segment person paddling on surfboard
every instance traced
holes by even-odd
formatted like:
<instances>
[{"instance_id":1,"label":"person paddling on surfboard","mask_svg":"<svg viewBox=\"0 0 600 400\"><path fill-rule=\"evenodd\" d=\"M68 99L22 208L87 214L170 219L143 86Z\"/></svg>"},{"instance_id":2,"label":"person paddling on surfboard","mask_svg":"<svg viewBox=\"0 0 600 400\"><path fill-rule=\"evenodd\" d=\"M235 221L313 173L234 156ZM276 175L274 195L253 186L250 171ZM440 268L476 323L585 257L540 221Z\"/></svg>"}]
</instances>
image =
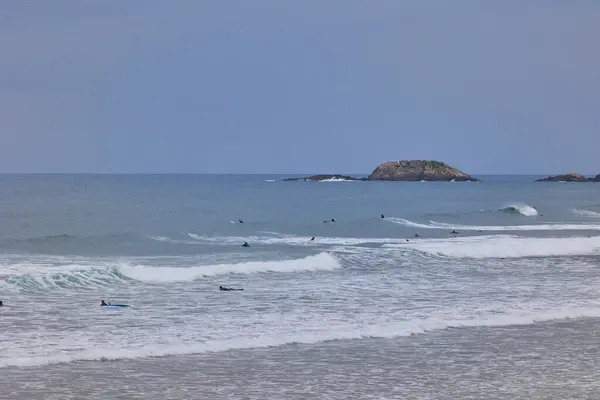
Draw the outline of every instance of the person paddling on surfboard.
<instances>
[{"instance_id":1,"label":"person paddling on surfboard","mask_svg":"<svg viewBox=\"0 0 600 400\"><path fill-rule=\"evenodd\" d=\"M222 291L242 291L245 289L226 288L228 287L219 286L219 290Z\"/></svg>"},{"instance_id":2,"label":"person paddling on surfboard","mask_svg":"<svg viewBox=\"0 0 600 400\"><path fill-rule=\"evenodd\" d=\"M126 304L121 304L107 303L103 300L101 300L101 306L112 307L130 307L130 305Z\"/></svg>"},{"instance_id":3,"label":"person paddling on surfboard","mask_svg":"<svg viewBox=\"0 0 600 400\"><path fill-rule=\"evenodd\" d=\"M249 242L243 242L245 243L241 246L244 247L250 247L248 243Z\"/></svg>"}]
</instances>

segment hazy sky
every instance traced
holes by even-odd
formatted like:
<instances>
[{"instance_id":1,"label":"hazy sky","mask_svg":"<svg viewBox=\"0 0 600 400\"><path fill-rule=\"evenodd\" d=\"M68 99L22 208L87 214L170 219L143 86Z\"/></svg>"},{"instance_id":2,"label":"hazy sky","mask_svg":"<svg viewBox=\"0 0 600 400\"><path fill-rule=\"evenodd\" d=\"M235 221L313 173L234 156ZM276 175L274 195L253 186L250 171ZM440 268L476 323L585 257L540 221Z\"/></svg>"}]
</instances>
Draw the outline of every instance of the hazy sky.
<instances>
[{"instance_id":1,"label":"hazy sky","mask_svg":"<svg viewBox=\"0 0 600 400\"><path fill-rule=\"evenodd\" d=\"M81 0L73 1L21 0L0 2L0 172L47 172L368 173L381 161L410 158L440 159L471 173L600 173L600 1L517 0L473 1L228 0Z\"/></svg>"}]
</instances>

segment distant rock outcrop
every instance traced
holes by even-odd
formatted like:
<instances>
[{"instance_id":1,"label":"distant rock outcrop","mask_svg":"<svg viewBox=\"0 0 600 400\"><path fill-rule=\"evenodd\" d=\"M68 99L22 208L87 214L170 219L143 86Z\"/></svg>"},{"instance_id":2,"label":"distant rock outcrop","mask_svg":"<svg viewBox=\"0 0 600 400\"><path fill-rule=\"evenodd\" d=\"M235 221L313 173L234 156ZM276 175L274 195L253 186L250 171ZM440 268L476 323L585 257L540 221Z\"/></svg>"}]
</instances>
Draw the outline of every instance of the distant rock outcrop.
<instances>
[{"instance_id":1,"label":"distant rock outcrop","mask_svg":"<svg viewBox=\"0 0 600 400\"><path fill-rule=\"evenodd\" d=\"M291 178L284 179L284 181L354 181L365 180L365 178L357 178L350 176L343 175L337 174L329 174L331 175L323 174L318 175L314 175L305 177Z\"/></svg>"},{"instance_id":2,"label":"distant rock outcrop","mask_svg":"<svg viewBox=\"0 0 600 400\"><path fill-rule=\"evenodd\" d=\"M543 178L537 179L536 182L600 182L600 174L593 178L587 178L581 174L575 173L568 173L560 175L554 176L550 176Z\"/></svg>"},{"instance_id":3,"label":"distant rock outcrop","mask_svg":"<svg viewBox=\"0 0 600 400\"><path fill-rule=\"evenodd\" d=\"M386 162L378 166L366 180L389 181L478 181L478 179L474 178L458 169L439 161L429 160L402 160L400 161Z\"/></svg>"}]
</instances>

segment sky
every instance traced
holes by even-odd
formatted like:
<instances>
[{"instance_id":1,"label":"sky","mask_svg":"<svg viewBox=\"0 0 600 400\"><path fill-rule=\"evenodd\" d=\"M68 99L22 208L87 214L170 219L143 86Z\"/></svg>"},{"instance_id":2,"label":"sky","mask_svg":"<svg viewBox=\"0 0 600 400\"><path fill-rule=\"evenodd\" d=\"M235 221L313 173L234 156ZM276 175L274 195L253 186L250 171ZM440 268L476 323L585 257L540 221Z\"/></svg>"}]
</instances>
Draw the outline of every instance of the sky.
<instances>
[{"instance_id":1,"label":"sky","mask_svg":"<svg viewBox=\"0 0 600 400\"><path fill-rule=\"evenodd\" d=\"M0 172L191 173L370 173L380 162L403 159L439 159L472 174L547 174L574 171L587 174L600 174L600 50L600 2L595 0L412 1L392 0L215 1L165 0L21 0L0 3Z\"/></svg>"}]
</instances>

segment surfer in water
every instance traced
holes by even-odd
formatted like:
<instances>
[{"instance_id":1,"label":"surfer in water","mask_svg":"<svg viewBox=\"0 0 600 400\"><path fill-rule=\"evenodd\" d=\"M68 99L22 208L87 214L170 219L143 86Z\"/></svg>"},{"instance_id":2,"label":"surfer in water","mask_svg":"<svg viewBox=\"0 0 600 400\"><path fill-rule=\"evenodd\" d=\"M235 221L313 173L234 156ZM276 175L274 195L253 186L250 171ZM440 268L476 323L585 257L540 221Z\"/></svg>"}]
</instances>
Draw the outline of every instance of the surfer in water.
<instances>
[{"instance_id":1,"label":"surfer in water","mask_svg":"<svg viewBox=\"0 0 600 400\"><path fill-rule=\"evenodd\" d=\"M222 291L243 291L244 289L229 288L221 286L219 286L219 290Z\"/></svg>"},{"instance_id":2,"label":"surfer in water","mask_svg":"<svg viewBox=\"0 0 600 400\"><path fill-rule=\"evenodd\" d=\"M417 233L415 233L414 237L419 237L421 236Z\"/></svg>"},{"instance_id":3,"label":"surfer in water","mask_svg":"<svg viewBox=\"0 0 600 400\"><path fill-rule=\"evenodd\" d=\"M3 303L1 300L0 302L0 307L4 306L3 305Z\"/></svg>"},{"instance_id":4,"label":"surfer in water","mask_svg":"<svg viewBox=\"0 0 600 400\"><path fill-rule=\"evenodd\" d=\"M451 233L450 231L450 234L458 234L460 233L454 230L453 229Z\"/></svg>"},{"instance_id":5,"label":"surfer in water","mask_svg":"<svg viewBox=\"0 0 600 400\"><path fill-rule=\"evenodd\" d=\"M249 242L243 242L245 243L241 246L244 247L250 247L248 243Z\"/></svg>"},{"instance_id":6,"label":"surfer in water","mask_svg":"<svg viewBox=\"0 0 600 400\"><path fill-rule=\"evenodd\" d=\"M242 224L244 223L244 221L240 219L238 219L239 223Z\"/></svg>"},{"instance_id":7,"label":"surfer in water","mask_svg":"<svg viewBox=\"0 0 600 400\"><path fill-rule=\"evenodd\" d=\"M384 214L381 214L381 219L384 219L385 218Z\"/></svg>"},{"instance_id":8,"label":"surfer in water","mask_svg":"<svg viewBox=\"0 0 600 400\"><path fill-rule=\"evenodd\" d=\"M315 239L314 235L310 240L310 241L314 241Z\"/></svg>"},{"instance_id":9,"label":"surfer in water","mask_svg":"<svg viewBox=\"0 0 600 400\"><path fill-rule=\"evenodd\" d=\"M103 300L101 300L101 306L107 306L111 304L109 303L107 303Z\"/></svg>"}]
</instances>

